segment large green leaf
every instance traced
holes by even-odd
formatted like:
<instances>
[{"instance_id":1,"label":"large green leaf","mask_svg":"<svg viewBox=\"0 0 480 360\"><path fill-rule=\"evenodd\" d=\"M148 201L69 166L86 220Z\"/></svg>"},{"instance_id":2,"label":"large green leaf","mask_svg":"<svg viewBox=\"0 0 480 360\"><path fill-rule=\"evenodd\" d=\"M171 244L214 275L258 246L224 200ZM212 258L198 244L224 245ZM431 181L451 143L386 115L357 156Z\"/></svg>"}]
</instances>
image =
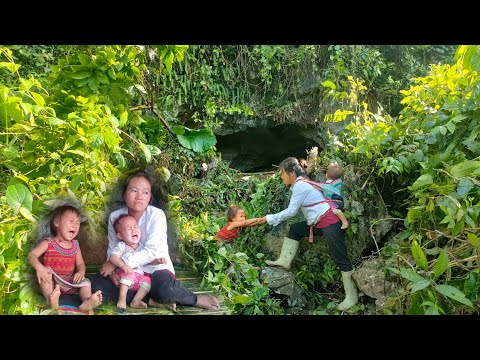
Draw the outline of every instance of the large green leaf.
<instances>
[{"instance_id":1,"label":"large green leaf","mask_svg":"<svg viewBox=\"0 0 480 360\"><path fill-rule=\"evenodd\" d=\"M433 179L431 175L427 174L423 174L425 175L422 175L416 180L412 186L413 189L416 189L430 185L433 183Z\"/></svg>"},{"instance_id":2,"label":"large green leaf","mask_svg":"<svg viewBox=\"0 0 480 360\"><path fill-rule=\"evenodd\" d=\"M216 144L216 137L209 131L205 129L199 130L193 130L185 127L185 131L183 135L176 135L181 145L196 152L203 152L209 150L212 146Z\"/></svg>"},{"instance_id":3,"label":"large green leaf","mask_svg":"<svg viewBox=\"0 0 480 360\"><path fill-rule=\"evenodd\" d=\"M468 175L472 175L474 172L480 168L480 161L467 160L467 161L462 162L453 166L449 169L449 173L454 177L463 177Z\"/></svg>"},{"instance_id":4,"label":"large green leaf","mask_svg":"<svg viewBox=\"0 0 480 360\"><path fill-rule=\"evenodd\" d=\"M469 306L473 308L473 305L471 301L466 298L463 292L452 286L448 285L436 285L435 288L438 292L445 296L455 300L465 305Z\"/></svg>"},{"instance_id":5,"label":"large green leaf","mask_svg":"<svg viewBox=\"0 0 480 360\"><path fill-rule=\"evenodd\" d=\"M31 193L28 188L24 185L20 183L18 183L7 186L6 199L8 204L13 210L16 215L22 206L31 211L32 209L32 202L33 198Z\"/></svg>"},{"instance_id":6,"label":"large green leaf","mask_svg":"<svg viewBox=\"0 0 480 360\"><path fill-rule=\"evenodd\" d=\"M418 266L425 270L428 270L428 265L426 257L421 248L416 240L414 240L412 246L412 254Z\"/></svg>"},{"instance_id":7,"label":"large green leaf","mask_svg":"<svg viewBox=\"0 0 480 360\"><path fill-rule=\"evenodd\" d=\"M434 274L435 277L437 277L441 275L448 267L449 262L449 258L447 253L446 251L442 251L439 256L435 265Z\"/></svg>"},{"instance_id":8,"label":"large green leaf","mask_svg":"<svg viewBox=\"0 0 480 360\"><path fill-rule=\"evenodd\" d=\"M466 69L480 71L480 47L477 45L462 45L458 47L458 48L455 54L454 58L457 62L458 65Z\"/></svg>"}]
</instances>

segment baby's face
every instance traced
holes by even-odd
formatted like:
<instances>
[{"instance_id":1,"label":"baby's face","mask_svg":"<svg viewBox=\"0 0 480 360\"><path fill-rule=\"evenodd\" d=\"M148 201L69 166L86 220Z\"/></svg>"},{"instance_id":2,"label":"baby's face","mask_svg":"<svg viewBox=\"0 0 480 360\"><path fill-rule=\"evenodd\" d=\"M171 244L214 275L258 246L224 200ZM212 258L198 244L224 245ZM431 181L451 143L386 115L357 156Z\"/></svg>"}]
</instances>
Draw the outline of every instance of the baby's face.
<instances>
[{"instance_id":1,"label":"baby's face","mask_svg":"<svg viewBox=\"0 0 480 360\"><path fill-rule=\"evenodd\" d=\"M138 244L140 240L141 236L141 231L136 220L132 216L128 216L121 219L119 224L117 226L117 237L123 241L128 245L132 246Z\"/></svg>"},{"instance_id":2,"label":"baby's face","mask_svg":"<svg viewBox=\"0 0 480 360\"><path fill-rule=\"evenodd\" d=\"M235 216L232 220L233 221L242 221L246 219L246 215L244 210L238 210Z\"/></svg>"}]
</instances>

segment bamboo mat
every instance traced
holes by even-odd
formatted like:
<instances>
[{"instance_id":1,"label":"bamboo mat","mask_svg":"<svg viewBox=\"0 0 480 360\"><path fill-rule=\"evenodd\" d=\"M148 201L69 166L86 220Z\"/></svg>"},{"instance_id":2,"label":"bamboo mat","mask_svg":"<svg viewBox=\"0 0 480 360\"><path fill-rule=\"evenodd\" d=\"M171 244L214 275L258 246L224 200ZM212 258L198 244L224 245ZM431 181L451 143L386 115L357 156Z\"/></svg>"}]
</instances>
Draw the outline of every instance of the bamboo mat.
<instances>
[{"instance_id":1,"label":"bamboo mat","mask_svg":"<svg viewBox=\"0 0 480 360\"><path fill-rule=\"evenodd\" d=\"M211 310L203 309L192 306L177 305L176 311L164 308L150 307L146 309L136 309L128 307L124 310L119 309L113 304L102 304L98 307L88 313L80 312L77 306L67 304L63 304L56 310L45 310L42 314L75 315L225 315L231 313L224 302L220 301L220 309L216 310ZM180 281L190 290L197 294L213 294L213 291L207 290L201 286L201 277L197 274L180 266L175 266L176 279ZM99 272L100 265L87 265L86 276L92 275Z\"/></svg>"}]
</instances>

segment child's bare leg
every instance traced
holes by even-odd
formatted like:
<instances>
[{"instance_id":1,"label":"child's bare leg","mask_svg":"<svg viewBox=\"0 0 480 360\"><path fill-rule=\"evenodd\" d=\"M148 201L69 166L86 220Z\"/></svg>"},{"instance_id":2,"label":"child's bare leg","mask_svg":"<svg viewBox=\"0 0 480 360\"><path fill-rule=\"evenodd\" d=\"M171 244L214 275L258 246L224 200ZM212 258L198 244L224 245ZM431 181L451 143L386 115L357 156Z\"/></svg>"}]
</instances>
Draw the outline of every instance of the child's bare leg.
<instances>
[{"instance_id":1,"label":"child's bare leg","mask_svg":"<svg viewBox=\"0 0 480 360\"><path fill-rule=\"evenodd\" d=\"M79 308L81 311L86 312L91 310L100 305L102 302L103 297L102 296L101 290L99 290L93 294L91 292L91 288L89 287L81 287L80 290L79 294L82 301L82 303Z\"/></svg>"},{"instance_id":2,"label":"child's bare leg","mask_svg":"<svg viewBox=\"0 0 480 360\"><path fill-rule=\"evenodd\" d=\"M144 309L148 306L142 300L147 294L150 290L150 284L148 283L140 282L140 285L137 292L130 303L130 307L141 309Z\"/></svg>"},{"instance_id":3,"label":"child's bare leg","mask_svg":"<svg viewBox=\"0 0 480 360\"><path fill-rule=\"evenodd\" d=\"M60 286L57 284L49 296L49 303L51 308L54 309L58 309L59 307L59 299L61 291L60 290Z\"/></svg>"},{"instance_id":4,"label":"child's bare leg","mask_svg":"<svg viewBox=\"0 0 480 360\"><path fill-rule=\"evenodd\" d=\"M341 220L342 224L341 229L346 229L348 227L349 223L346 218L344 214L341 210L337 209L336 209L333 211L336 216Z\"/></svg>"},{"instance_id":5,"label":"child's bare leg","mask_svg":"<svg viewBox=\"0 0 480 360\"><path fill-rule=\"evenodd\" d=\"M50 297L53 292L55 287L55 283L52 276L50 283L46 283L42 282L40 285L40 287L42 294L46 300L48 305L52 306L51 305ZM58 302L58 297L57 299L57 304ZM59 293L58 296L60 295Z\"/></svg>"},{"instance_id":6,"label":"child's bare leg","mask_svg":"<svg viewBox=\"0 0 480 360\"><path fill-rule=\"evenodd\" d=\"M165 308L169 310L176 311L176 303L165 304L159 303L150 298L149 301L148 306L156 307Z\"/></svg>"},{"instance_id":7,"label":"child's bare leg","mask_svg":"<svg viewBox=\"0 0 480 360\"><path fill-rule=\"evenodd\" d=\"M117 307L121 309L126 309L126 297L129 286L125 284L120 283L119 288L119 295L117 303Z\"/></svg>"},{"instance_id":8,"label":"child's bare leg","mask_svg":"<svg viewBox=\"0 0 480 360\"><path fill-rule=\"evenodd\" d=\"M142 300L148 292L148 290L142 286L140 285L138 290L136 294L132 300L130 304L130 307L135 308L147 308L147 304L144 302Z\"/></svg>"}]
</instances>

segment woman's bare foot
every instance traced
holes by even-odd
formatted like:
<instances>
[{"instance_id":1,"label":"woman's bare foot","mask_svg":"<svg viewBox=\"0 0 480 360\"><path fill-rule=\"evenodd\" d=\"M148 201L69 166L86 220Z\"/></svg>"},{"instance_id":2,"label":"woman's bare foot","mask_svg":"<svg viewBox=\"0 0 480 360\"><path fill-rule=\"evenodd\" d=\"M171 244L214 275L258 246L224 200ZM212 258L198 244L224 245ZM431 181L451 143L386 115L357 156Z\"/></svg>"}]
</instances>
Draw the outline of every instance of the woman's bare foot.
<instances>
[{"instance_id":1,"label":"woman's bare foot","mask_svg":"<svg viewBox=\"0 0 480 360\"><path fill-rule=\"evenodd\" d=\"M158 307L165 308L169 310L176 311L176 303L166 304L159 303L155 301L151 298L150 297L148 305L154 307Z\"/></svg>"},{"instance_id":2,"label":"woman's bare foot","mask_svg":"<svg viewBox=\"0 0 480 360\"><path fill-rule=\"evenodd\" d=\"M220 308L218 299L212 296L208 295L197 295L197 302L195 306L202 308L204 308L210 310L217 310Z\"/></svg>"},{"instance_id":3,"label":"woman's bare foot","mask_svg":"<svg viewBox=\"0 0 480 360\"><path fill-rule=\"evenodd\" d=\"M93 309L101 304L103 298L101 290L99 290L93 294L86 300L80 305L79 309L84 312L87 312Z\"/></svg>"},{"instance_id":4,"label":"woman's bare foot","mask_svg":"<svg viewBox=\"0 0 480 360\"><path fill-rule=\"evenodd\" d=\"M118 301L116 306L121 309L126 309L126 300L120 300Z\"/></svg>"},{"instance_id":5,"label":"woman's bare foot","mask_svg":"<svg viewBox=\"0 0 480 360\"><path fill-rule=\"evenodd\" d=\"M57 309L59 308L59 304L60 290L60 286L57 284L52 292L49 297L49 299L50 305L52 309Z\"/></svg>"},{"instance_id":6,"label":"woman's bare foot","mask_svg":"<svg viewBox=\"0 0 480 360\"><path fill-rule=\"evenodd\" d=\"M138 301L132 300L130 304L130 307L135 308L147 308L147 304L144 302L140 300Z\"/></svg>"},{"instance_id":7,"label":"woman's bare foot","mask_svg":"<svg viewBox=\"0 0 480 360\"><path fill-rule=\"evenodd\" d=\"M344 221L346 222L342 222L341 230L342 229L346 229L349 225L348 221Z\"/></svg>"}]
</instances>

